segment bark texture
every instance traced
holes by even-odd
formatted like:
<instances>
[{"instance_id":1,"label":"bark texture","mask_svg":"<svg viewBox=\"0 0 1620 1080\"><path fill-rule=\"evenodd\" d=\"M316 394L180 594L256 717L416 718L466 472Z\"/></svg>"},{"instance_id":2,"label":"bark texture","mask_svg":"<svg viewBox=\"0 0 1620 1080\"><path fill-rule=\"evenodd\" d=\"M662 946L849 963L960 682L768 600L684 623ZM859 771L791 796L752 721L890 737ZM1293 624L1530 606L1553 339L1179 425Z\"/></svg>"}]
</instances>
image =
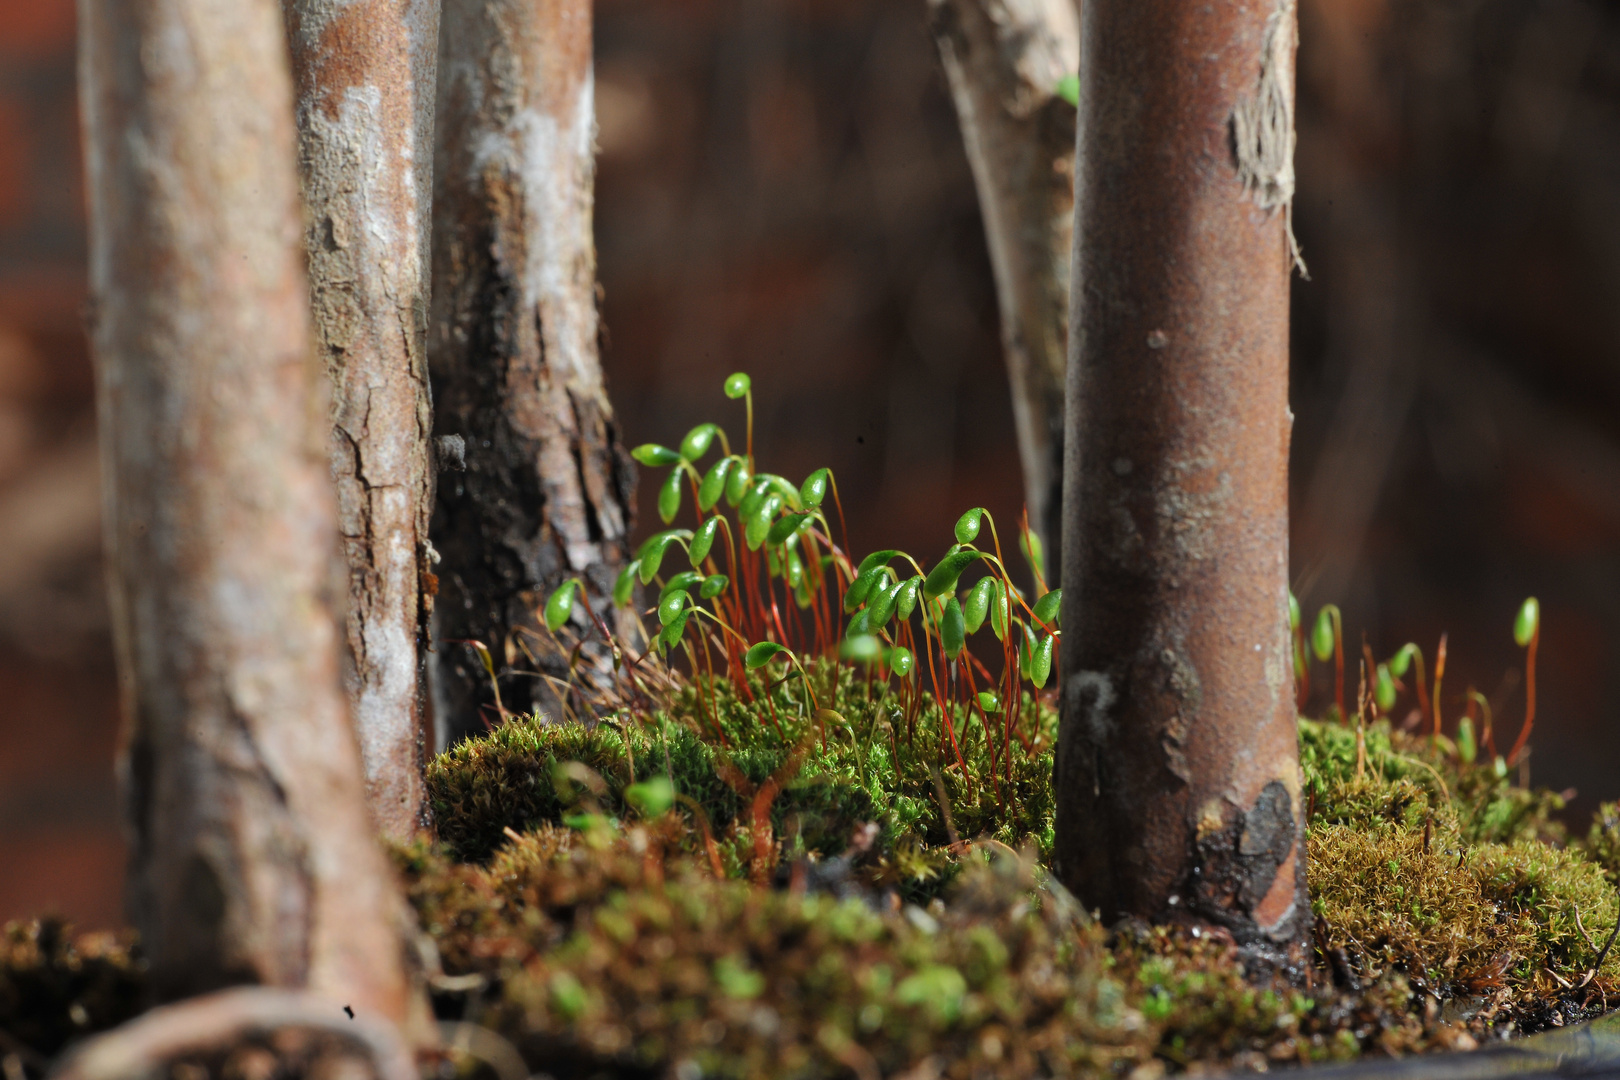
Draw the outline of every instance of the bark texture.
<instances>
[{"instance_id":1,"label":"bark texture","mask_svg":"<svg viewBox=\"0 0 1620 1080\"><path fill-rule=\"evenodd\" d=\"M301 239L291 81L277 0L80 0L80 98L83 106L90 210L90 269L112 606L125 716L121 765L131 834L130 903L159 997L175 998L245 981L311 989L371 1015L400 1021L410 1000L403 970L397 889L374 836L363 799L358 751L340 685L338 639L331 604L335 517L324 448L325 404L312 351Z\"/></svg>"},{"instance_id":2,"label":"bark texture","mask_svg":"<svg viewBox=\"0 0 1620 1080\"><path fill-rule=\"evenodd\" d=\"M1064 428L1064 400L1069 308L1069 275L1074 219L1075 108L1055 92L1060 80L1078 71L1079 29L1074 0L930 0L933 30L948 78L978 194L995 280L1030 522L1052 552L1060 539Z\"/></svg>"},{"instance_id":3,"label":"bark texture","mask_svg":"<svg viewBox=\"0 0 1620 1080\"><path fill-rule=\"evenodd\" d=\"M492 700L487 678L460 640L483 640L500 663L567 675L567 656L536 620L536 610L559 582L578 575L607 619L605 600L626 557L634 483L633 465L621 446L603 381L599 356L593 233L594 125L591 6L588 0L445 0L443 12L434 215L434 290L429 349L437 403L436 433L465 438L465 470L441 476L434 541L442 554L438 636L444 642L438 695L453 733L483 728L479 710ZM547 683L529 675L501 680L508 709L552 708ZM608 657L595 636L582 666L605 671ZM582 632L590 624L576 606L573 628Z\"/></svg>"},{"instance_id":4,"label":"bark texture","mask_svg":"<svg viewBox=\"0 0 1620 1080\"><path fill-rule=\"evenodd\" d=\"M1239 0L1218 6L1179 0L1088 0L1085 4L1065 501L1063 711L1058 770L1057 858L1062 879L1088 904L1106 914L1217 923L1260 954L1291 963L1308 922L1299 773L1287 624L1288 300L1292 258L1286 220L1292 191L1294 12L1291 0Z\"/></svg>"},{"instance_id":5,"label":"bark texture","mask_svg":"<svg viewBox=\"0 0 1620 1080\"><path fill-rule=\"evenodd\" d=\"M285 0L297 101L301 172L307 213L305 230L316 345L332 384L330 455L348 583L345 684L359 739L370 806L380 828L391 836L406 837L418 826L423 807L422 767L430 736L423 678L424 597L432 484L428 439L432 417L425 348L428 287L433 109L438 25L438 0Z\"/></svg>"}]
</instances>

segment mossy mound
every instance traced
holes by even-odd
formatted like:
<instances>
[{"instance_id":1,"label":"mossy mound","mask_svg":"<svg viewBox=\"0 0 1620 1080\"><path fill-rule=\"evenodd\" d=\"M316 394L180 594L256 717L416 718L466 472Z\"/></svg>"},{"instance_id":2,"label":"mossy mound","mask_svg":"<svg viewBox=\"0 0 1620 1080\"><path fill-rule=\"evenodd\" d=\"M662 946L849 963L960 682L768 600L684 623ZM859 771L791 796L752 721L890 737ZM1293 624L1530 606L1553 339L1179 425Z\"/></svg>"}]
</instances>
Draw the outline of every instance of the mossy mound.
<instances>
[{"instance_id":1,"label":"mossy mound","mask_svg":"<svg viewBox=\"0 0 1620 1080\"><path fill-rule=\"evenodd\" d=\"M1583 842L1565 844L1557 795L1520 789L1488 767L1464 766L1444 743L1371 727L1300 721L1316 950L1307 987L1252 984L1237 948L1219 932L1094 922L1042 869L1051 834L1051 709L1026 700L1029 730L997 747L984 717L960 717L950 733L926 704L871 695L851 675L815 671L827 713L814 713L782 686L701 696L690 687L648 722L619 717L590 729L517 720L436 760L428 772L442 840L397 848L396 858L446 977L433 979L439 1013L497 1029L551 1076L803 1077L920 1074L982 1077L1155 1075L1156 1071L1326 1060L1460 1047L1592 1016L1620 997L1620 952L1594 964L1620 913L1620 810L1607 806ZM0 1047L35 1077L71 1038L114 1025L138 1011L144 977L130 942L98 934L75 941L58 922L7 926L0 957ZM675 801L636 796L661 776Z\"/></svg>"},{"instance_id":2,"label":"mossy mound","mask_svg":"<svg viewBox=\"0 0 1620 1080\"><path fill-rule=\"evenodd\" d=\"M1439 742L1373 725L1360 734L1348 726L1301 720L1301 754L1311 812L1309 862L1318 951L1343 980L1373 979L1391 970L1407 975L1421 1003L1472 1018L1477 1026L1533 1027L1582 1018L1601 1008L1620 975L1620 955L1610 952L1599 971L1591 972L1602 946L1593 936L1616 926L1620 905L1603 863L1581 848L1562 847L1564 831L1552 816L1564 808L1559 795L1516 787L1488 766L1464 766Z\"/></svg>"},{"instance_id":3,"label":"mossy mound","mask_svg":"<svg viewBox=\"0 0 1620 1080\"><path fill-rule=\"evenodd\" d=\"M724 680L709 688L686 685L669 709L638 720L627 712L589 728L576 724L549 725L532 716L515 718L484 737L464 743L429 763L426 783L439 836L460 859L484 861L515 832L564 821L586 806L620 820L636 816L624 794L637 778L668 776L693 827L689 852L698 851L698 829L750 845L765 824L795 853L826 857L843 853L855 829L867 823L879 825L878 852L905 861L905 853L943 847L964 837L987 837L1017 847L1032 839L1045 851L1050 847L1054 802L1050 781L1057 717L1048 705L1025 697L1022 730L993 732L984 716L955 714L947 731L934 701L902 702L863 683L851 667L820 665L811 670L824 711L812 716L794 689L750 678L744 695ZM727 859L730 876L745 876L750 858ZM592 776L567 775L570 762L583 764ZM917 869L924 880L932 874L924 859ZM951 767L959 751L967 770ZM772 796L755 804L769 783Z\"/></svg>"},{"instance_id":4,"label":"mossy mound","mask_svg":"<svg viewBox=\"0 0 1620 1080\"><path fill-rule=\"evenodd\" d=\"M1030 701L1040 739L1010 763L1019 786L1000 801L986 779L963 780L932 715L912 745L886 703L845 677L825 731L780 688L749 703L723 687L706 703L693 690L649 723L585 729L516 721L434 763L429 783L453 852L419 847L401 854L416 902L451 971L489 979L472 999L443 1002L505 1032L557 1075L678 1071L678 1075L798 1076L890 1074L930 1062L946 1076L1113 1075L1133 1068L1303 1060L1455 1047L1596 1015L1620 983L1620 953L1591 968L1620 911L1612 885L1620 824L1598 828L1584 846L1564 847L1558 795L1520 789L1488 767L1463 766L1445 743L1371 727L1300 721L1317 962L1308 989L1252 986L1230 941L1166 928L1092 926L1040 869L1051 837L1051 710ZM668 775L686 802L651 816L626 796L633 776ZM972 776L993 772L991 741L961 723L956 731ZM762 815L751 797L775 775L783 789ZM602 780L590 793L569 761L579 761ZM760 874L760 836L775 872ZM850 845L870 822L877 841Z\"/></svg>"},{"instance_id":5,"label":"mossy mound","mask_svg":"<svg viewBox=\"0 0 1620 1080\"><path fill-rule=\"evenodd\" d=\"M1066 893L1049 883L1030 852L1019 855L995 843L970 848L947 901L924 909L716 879L696 861L666 857L681 838L669 822L619 831L544 827L505 846L487 866L458 865L424 844L398 852L412 896L452 975L485 975L481 991L441 999L440 1006L503 1032L554 1076L816 1077L897 1075L911 1068L949 1077L1111 1076L1162 1063L1308 1061L1349 1057L1372 1046L1398 1052L1456 1043L1462 1032L1412 1013L1405 981L1393 975L1359 994L1271 992L1248 984L1231 942L1174 930L1127 926L1112 933L1093 923Z\"/></svg>"}]
</instances>

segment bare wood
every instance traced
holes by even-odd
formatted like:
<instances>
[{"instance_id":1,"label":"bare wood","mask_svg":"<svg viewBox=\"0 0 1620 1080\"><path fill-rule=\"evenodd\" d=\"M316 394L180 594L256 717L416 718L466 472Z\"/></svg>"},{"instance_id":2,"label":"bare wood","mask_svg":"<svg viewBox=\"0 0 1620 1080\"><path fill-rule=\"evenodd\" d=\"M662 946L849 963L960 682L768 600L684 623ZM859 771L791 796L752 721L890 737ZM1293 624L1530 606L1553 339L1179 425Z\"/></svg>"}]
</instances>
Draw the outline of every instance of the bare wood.
<instances>
[{"instance_id":1,"label":"bare wood","mask_svg":"<svg viewBox=\"0 0 1620 1080\"><path fill-rule=\"evenodd\" d=\"M1059 81L1079 70L1079 26L1074 0L930 0L933 30L951 88L979 198L995 281L1030 521L1052 552L1059 544L1064 424L1064 389L1069 309L1069 272L1072 247L1076 108L1056 93Z\"/></svg>"},{"instance_id":2,"label":"bare wood","mask_svg":"<svg viewBox=\"0 0 1620 1080\"><path fill-rule=\"evenodd\" d=\"M425 348L429 259L432 138L438 22L438 0L285 0L296 93L309 271L317 349L332 386L330 455L348 582L345 683L360 743L369 801L378 825L389 836L409 836L421 822L424 798L422 767L430 741L423 685L423 587L433 486L428 440L432 417Z\"/></svg>"},{"instance_id":3,"label":"bare wood","mask_svg":"<svg viewBox=\"0 0 1620 1080\"><path fill-rule=\"evenodd\" d=\"M290 73L277 0L79 0L80 78L90 209L90 273L112 606L125 718L121 767L131 834L130 905L161 999L243 982L310 989L351 1003L357 1012L400 1021L408 1010L397 893L364 807L358 751L340 686L338 642L331 604L335 519L324 447L325 403L313 357L303 265Z\"/></svg>"},{"instance_id":4,"label":"bare wood","mask_svg":"<svg viewBox=\"0 0 1620 1080\"><path fill-rule=\"evenodd\" d=\"M603 602L627 556L635 471L619 440L600 365L593 235L594 125L591 6L588 0L445 0L443 14L434 213L434 289L429 347L437 403L436 432L466 439L465 471L441 476L434 541L444 557L438 613L441 640L482 639L496 655L526 666L525 648L553 675L567 673L566 657L535 620L548 591L570 576L584 578L594 603L611 622ZM491 700L484 675L463 646L448 644L440 670L444 706L451 724L481 730L477 708ZM502 684L507 705L519 709L549 703L541 680L526 676ZM606 669L606 653L595 645L585 653L586 668ZM575 630L586 630L585 613L575 609Z\"/></svg>"},{"instance_id":5,"label":"bare wood","mask_svg":"<svg viewBox=\"0 0 1620 1080\"><path fill-rule=\"evenodd\" d=\"M344 1003L308 993L266 988L248 987L225 990L152 1010L121 1026L85 1042L68 1053L51 1072L52 1080L131 1080L168 1074L167 1066L183 1057L227 1050L246 1039L270 1035L281 1029L296 1028L338 1037L355 1046L369 1058L379 1080L418 1080L419 1074L409 1050L392 1025L368 1016L347 1017L342 1008Z\"/></svg>"},{"instance_id":6,"label":"bare wood","mask_svg":"<svg viewBox=\"0 0 1620 1080\"><path fill-rule=\"evenodd\" d=\"M1289 965L1301 960L1308 925L1299 767L1287 620L1289 279L1293 261L1286 211L1292 195L1294 0L1241 0L1210 6L1178 0L1089 0L1085 2L1065 499L1063 710L1057 773L1056 859L1064 883L1107 918L1131 916L1222 925L1255 954Z\"/></svg>"}]
</instances>

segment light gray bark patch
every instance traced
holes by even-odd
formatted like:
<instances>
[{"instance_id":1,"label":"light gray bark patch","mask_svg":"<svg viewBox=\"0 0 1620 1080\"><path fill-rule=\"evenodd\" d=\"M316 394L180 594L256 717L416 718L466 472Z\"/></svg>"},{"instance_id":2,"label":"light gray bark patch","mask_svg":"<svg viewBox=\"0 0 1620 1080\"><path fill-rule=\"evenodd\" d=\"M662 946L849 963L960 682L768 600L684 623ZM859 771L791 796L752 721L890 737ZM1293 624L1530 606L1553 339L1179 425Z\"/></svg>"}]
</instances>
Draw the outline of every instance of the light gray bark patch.
<instances>
[{"instance_id":1,"label":"light gray bark patch","mask_svg":"<svg viewBox=\"0 0 1620 1080\"><path fill-rule=\"evenodd\" d=\"M1288 220L1287 233L1290 257L1302 276L1308 276L1292 226L1292 205L1296 181L1294 157L1296 139L1294 109L1294 56L1298 43L1297 0L1276 0L1276 8L1266 22L1261 49L1259 77L1255 93L1238 100L1230 120L1237 171L1247 193L1262 210L1283 210Z\"/></svg>"}]
</instances>

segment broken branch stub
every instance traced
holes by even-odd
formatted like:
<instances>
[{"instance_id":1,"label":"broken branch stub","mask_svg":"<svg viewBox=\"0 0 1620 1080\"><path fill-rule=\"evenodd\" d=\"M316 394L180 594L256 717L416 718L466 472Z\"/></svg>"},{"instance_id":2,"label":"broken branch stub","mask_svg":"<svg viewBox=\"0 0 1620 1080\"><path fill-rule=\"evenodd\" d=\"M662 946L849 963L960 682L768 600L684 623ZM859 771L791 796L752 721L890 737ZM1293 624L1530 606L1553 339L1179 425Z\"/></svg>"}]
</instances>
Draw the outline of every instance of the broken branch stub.
<instances>
[{"instance_id":1,"label":"broken branch stub","mask_svg":"<svg viewBox=\"0 0 1620 1080\"><path fill-rule=\"evenodd\" d=\"M391 837L408 837L418 827L423 810L422 770L431 739L423 691L422 626L433 597L423 591L433 477L428 442L432 414L425 351L433 116L438 19L437 0L385 4L324 0L285 0L296 93L309 272L316 350L332 382L330 464L335 483L347 583L345 684L360 744L370 806L380 828Z\"/></svg>"},{"instance_id":2,"label":"broken branch stub","mask_svg":"<svg viewBox=\"0 0 1620 1080\"><path fill-rule=\"evenodd\" d=\"M310 989L351 1003L356 1011L400 1022L412 1001L403 971L403 900L378 845L364 804L358 751L339 681L339 647L330 586L337 532L324 444L326 407L310 343L291 87L281 12L275 0L85 0L80 5L80 84L90 212L90 273L111 603L124 715L121 768L131 840L128 901L160 1000L245 982Z\"/></svg>"},{"instance_id":3,"label":"broken branch stub","mask_svg":"<svg viewBox=\"0 0 1620 1080\"><path fill-rule=\"evenodd\" d=\"M1288 299L1292 258L1283 191L1291 194L1292 174L1276 147L1292 145L1292 0L1199 5L1170 0L1087 0L1084 11L1079 173L1065 483L1063 710L1058 769L1056 857L1063 882L1106 917L1131 916L1222 925L1256 955L1287 965L1299 961L1307 923L1302 814L1287 616Z\"/></svg>"},{"instance_id":4,"label":"broken branch stub","mask_svg":"<svg viewBox=\"0 0 1620 1080\"><path fill-rule=\"evenodd\" d=\"M1030 522L1050 550L1058 550L1064 431L1064 387L1069 311L1069 278L1072 242L1076 108L1058 93L1059 83L1078 69L1079 27L1073 0L930 0L932 29L949 82L975 183L996 283L1004 354L1008 371Z\"/></svg>"},{"instance_id":5,"label":"broken branch stub","mask_svg":"<svg viewBox=\"0 0 1620 1080\"><path fill-rule=\"evenodd\" d=\"M578 675L611 680L611 654L579 609L562 640L546 631L536 615L552 591L566 578L583 578L586 602L628 643L631 617L608 606L617 574L627 562L635 470L620 441L600 365L593 236L594 125L591 4L586 0L446 0L442 12L434 213L434 279L429 344L438 433L465 435L465 470L441 475L433 541L443 556L437 634L440 641L481 640L510 662L532 656L547 675L567 677L574 633L587 638ZM478 710L493 699L488 681L459 645L442 645L437 698L453 735L484 729ZM500 691L514 710L555 709L548 682L531 676L502 682Z\"/></svg>"}]
</instances>

